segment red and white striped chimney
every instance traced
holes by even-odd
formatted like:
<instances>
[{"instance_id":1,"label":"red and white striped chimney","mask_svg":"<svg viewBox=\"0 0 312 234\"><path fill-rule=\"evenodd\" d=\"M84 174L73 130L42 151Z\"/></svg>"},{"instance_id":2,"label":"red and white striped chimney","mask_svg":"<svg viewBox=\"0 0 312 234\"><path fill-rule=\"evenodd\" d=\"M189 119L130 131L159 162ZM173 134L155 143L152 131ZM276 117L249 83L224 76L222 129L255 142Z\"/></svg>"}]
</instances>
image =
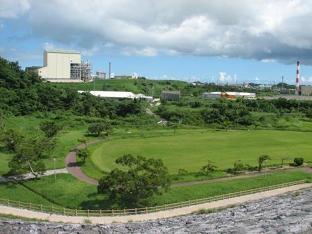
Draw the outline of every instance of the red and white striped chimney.
<instances>
[{"instance_id":1,"label":"red and white striped chimney","mask_svg":"<svg viewBox=\"0 0 312 234\"><path fill-rule=\"evenodd\" d=\"M300 61L297 61L297 65L296 76L296 95L300 95Z\"/></svg>"}]
</instances>

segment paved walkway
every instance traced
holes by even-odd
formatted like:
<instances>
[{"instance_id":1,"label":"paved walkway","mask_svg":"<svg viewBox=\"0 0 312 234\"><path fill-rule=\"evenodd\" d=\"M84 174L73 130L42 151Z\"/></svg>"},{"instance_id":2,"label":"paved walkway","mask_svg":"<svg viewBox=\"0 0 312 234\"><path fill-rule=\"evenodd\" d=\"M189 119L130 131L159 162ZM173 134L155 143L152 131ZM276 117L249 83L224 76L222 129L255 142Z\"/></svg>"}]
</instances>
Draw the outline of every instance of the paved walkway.
<instances>
[{"instance_id":1,"label":"paved walkway","mask_svg":"<svg viewBox=\"0 0 312 234\"><path fill-rule=\"evenodd\" d=\"M77 162L76 153L75 151L71 151L66 157L65 159L65 163L67 171L73 176L77 178L77 179L86 183L94 185L98 185L98 181L92 178L87 176L81 169ZM97 143L102 140L99 139L97 140L95 140L87 144L87 146L93 144ZM80 145L76 148L78 149L82 149L86 147L85 143Z\"/></svg>"},{"instance_id":2,"label":"paved walkway","mask_svg":"<svg viewBox=\"0 0 312 234\"><path fill-rule=\"evenodd\" d=\"M11 181L20 181L32 179L37 178L31 173L27 173L27 174L12 176L11 176L6 177L0 176L0 183L3 183ZM44 174L37 176L39 177L50 176L56 174L61 174L68 173L68 170L65 168L62 169L48 170L43 173Z\"/></svg>"},{"instance_id":3,"label":"paved walkway","mask_svg":"<svg viewBox=\"0 0 312 234\"><path fill-rule=\"evenodd\" d=\"M53 222L76 223L84 224L87 221L96 224L109 224L115 222L121 223L134 222L153 220L178 216L189 214L203 209L215 209L222 208L239 204L258 200L302 189L312 187L312 183L306 183L278 189L268 191L227 199L197 205L157 212L148 214L130 215L124 216L102 217L69 216L50 214L11 207L0 205L0 214L11 215L48 221Z\"/></svg>"}]
</instances>

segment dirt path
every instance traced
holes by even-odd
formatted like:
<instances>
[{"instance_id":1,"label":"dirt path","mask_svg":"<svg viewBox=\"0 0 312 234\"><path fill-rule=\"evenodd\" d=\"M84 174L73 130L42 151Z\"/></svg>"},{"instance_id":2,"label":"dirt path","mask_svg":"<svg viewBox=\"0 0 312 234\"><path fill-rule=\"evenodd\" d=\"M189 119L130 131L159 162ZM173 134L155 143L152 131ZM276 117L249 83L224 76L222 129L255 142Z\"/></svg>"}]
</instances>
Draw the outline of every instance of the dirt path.
<instances>
[{"instance_id":1,"label":"dirt path","mask_svg":"<svg viewBox=\"0 0 312 234\"><path fill-rule=\"evenodd\" d=\"M94 185L98 185L98 181L92 178L87 176L81 169L77 162L76 153L75 151L71 151L66 157L65 159L65 163L67 171L73 176L82 181L86 183ZM87 146L97 143L101 141L100 139L96 140L95 140L87 144ZM82 149L86 147L84 144L82 144L78 146L77 149Z\"/></svg>"},{"instance_id":2,"label":"dirt path","mask_svg":"<svg viewBox=\"0 0 312 234\"><path fill-rule=\"evenodd\" d=\"M227 199L212 202L191 206L146 214L121 216L103 217L68 216L51 214L40 212L23 209L16 208L0 205L0 214L11 215L22 217L48 221L53 222L74 223L78 223L83 224L87 221L96 224L108 224L116 222L121 223L133 222L137 222L167 218L184 215L190 214L198 211L202 209L215 209L237 205L244 203L258 200L302 189L312 187L312 183L306 183L292 186L248 195Z\"/></svg>"}]
</instances>

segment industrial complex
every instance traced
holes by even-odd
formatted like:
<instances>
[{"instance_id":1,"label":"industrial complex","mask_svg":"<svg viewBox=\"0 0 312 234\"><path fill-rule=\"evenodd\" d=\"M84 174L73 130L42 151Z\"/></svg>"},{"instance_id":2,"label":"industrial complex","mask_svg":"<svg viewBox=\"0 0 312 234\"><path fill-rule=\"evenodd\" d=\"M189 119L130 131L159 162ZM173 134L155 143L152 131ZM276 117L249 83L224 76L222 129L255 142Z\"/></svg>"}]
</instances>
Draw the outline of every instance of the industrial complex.
<instances>
[{"instance_id":1,"label":"industrial complex","mask_svg":"<svg viewBox=\"0 0 312 234\"><path fill-rule=\"evenodd\" d=\"M31 70L35 70L42 79L51 82L62 82L66 83L87 82L96 79L111 79L111 62L109 65L108 78L104 71L98 71L92 76L92 68L91 64L82 60L81 53L73 50L59 50L55 49L53 50L45 50L43 54L43 67L30 67L25 69ZM296 66L296 84L294 89L280 89L280 94L288 94L289 98L295 98L301 96L312 96L312 86L301 84L300 73L300 61L297 61ZM236 98L255 99L256 97L256 93L239 92L221 92L216 90L216 92L204 92L201 96L205 99L225 98L231 100L235 100ZM138 98L149 99L153 98L140 94L134 94L129 92L103 91L92 91L91 94L105 98L125 98L136 99ZM180 91L173 91L163 90L160 96L161 100L172 101L179 101L181 97ZM120 78L129 79L130 76L115 76L116 79ZM199 82L193 82L192 84L197 86L206 84ZM296 95L290 95L291 93Z\"/></svg>"},{"instance_id":2,"label":"industrial complex","mask_svg":"<svg viewBox=\"0 0 312 234\"><path fill-rule=\"evenodd\" d=\"M43 57L43 66L37 69L39 76L48 81L53 82L81 82L91 80L91 64L82 61L80 52L65 50L45 50Z\"/></svg>"}]
</instances>

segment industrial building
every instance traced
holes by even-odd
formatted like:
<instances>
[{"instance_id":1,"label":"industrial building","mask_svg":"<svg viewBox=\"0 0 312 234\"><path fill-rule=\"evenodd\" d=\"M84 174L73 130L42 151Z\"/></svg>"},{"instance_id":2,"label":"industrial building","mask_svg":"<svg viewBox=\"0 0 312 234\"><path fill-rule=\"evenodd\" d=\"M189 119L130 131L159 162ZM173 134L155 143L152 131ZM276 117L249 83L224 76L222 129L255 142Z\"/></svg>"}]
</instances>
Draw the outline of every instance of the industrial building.
<instances>
[{"instance_id":1,"label":"industrial building","mask_svg":"<svg viewBox=\"0 0 312 234\"><path fill-rule=\"evenodd\" d=\"M304 96L312 96L312 86L302 86L300 87L301 91L301 95Z\"/></svg>"},{"instance_id":2,"label":"industrial building","mask_svg":"<svg viewBox=\"0 0 312 234\"><path fill-rule=\"evenodd\" d=\"M131 100L138 99L144 99L149 101L153 101L153 97L149 96L145 96L144 94L135 94L131 92L117 91L90 91L89 93L94 96L100 97L103 98L107 98L124 99L133 99ZM87 91L77 91L80 93L84 93Z\"/></svg>"},{"instance_id":3,"label":"industrial building","mask_svg":"<svg viewBox=\"0 0 312 234\"><path fill-rule=\"evenodd\" d=\"M95 77L98 79L106 79L106 73L105 72L97 71Z\"/></svg>"},{"instance_id":4,"label":"industrial building","mask_svg":"<svg viewBox=\"0 0 312 234\"><path fill-rule=\"evenodd\" d=\"M37 70L39 75L43 78L51 82L80 82L87 81L91 79L91 65L88 63L82 62L80 52L65 50L45 50L43 57L43 66Z\"/></svg>"},{"instance_id":5,"label":"industrial building","mask_svg":"<svg viewBox=\"0 0 312 234\"><path fill-rule=\"evenodd\" d=\"M241 98L248 99L254 99L256 98L256 94L255 93L237 92L204 92L202 95L203 98L208 99L216 99L220 98L233 99Z\"/></svg>"},{"instance_id":6,"label":"industrial building","mask_svg":"<svg viewBox=\"0 0 312 234\"><path fill-rule=\"evenodd\" d=\"M179 91L162 91L160 98L161 100L170 101L179 101L181 97L181 92Z\"/></svg>"}]
</instances>

